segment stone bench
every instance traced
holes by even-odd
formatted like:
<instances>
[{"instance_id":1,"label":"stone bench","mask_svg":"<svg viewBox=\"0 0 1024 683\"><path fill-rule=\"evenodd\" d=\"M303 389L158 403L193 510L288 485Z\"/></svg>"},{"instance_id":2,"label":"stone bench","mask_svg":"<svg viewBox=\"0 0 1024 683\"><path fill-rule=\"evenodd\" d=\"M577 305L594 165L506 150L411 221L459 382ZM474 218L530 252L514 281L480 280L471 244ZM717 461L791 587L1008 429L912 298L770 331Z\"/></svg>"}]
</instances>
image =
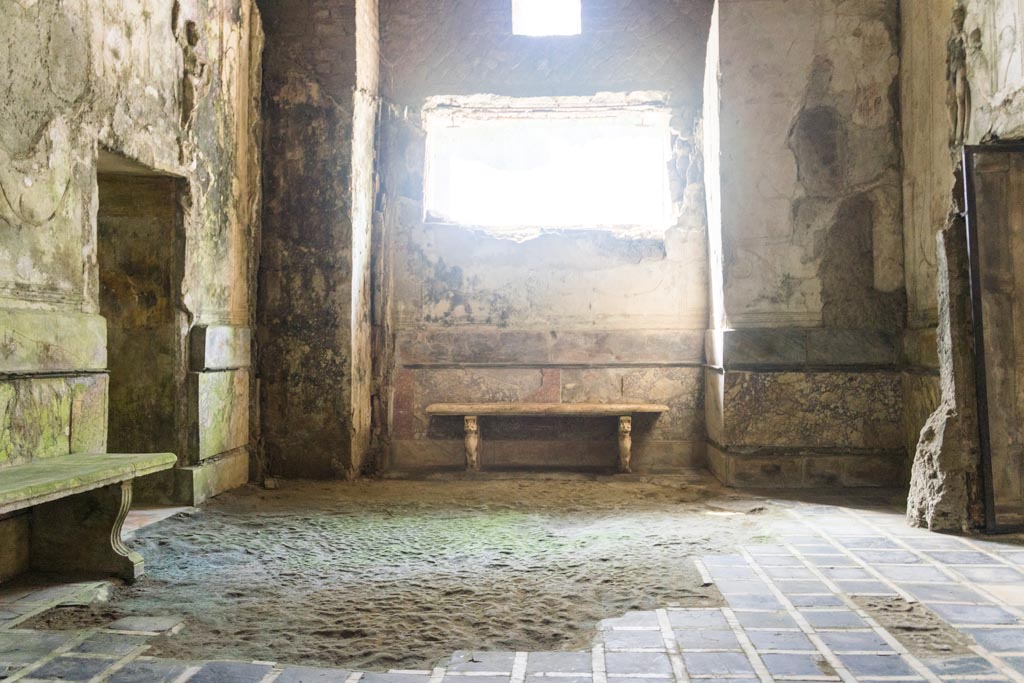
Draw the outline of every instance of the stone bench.
<instances>
[{"instance_id":1,"label":"stone bench","mask_svg":"<svg viewBox=\"0 0 1024 683\"><path fill-rule=\"evenodd\" d=\"M531 403L472 403L468 404L433 404L427 407L427 414L433 416L462 416L464 420L467 469L474 471L480 470L479 451L480 437L478 420L479 416L556 417L617 417L619 421L618 435L620 472L626 473L630 472L632 416L636 414L661 414L668 411L668 406L657 404Z\"/></svg>"},{"instance_id":2,"label":"stone bench","mask_svg":"<svg viewBox=\"0 0 1024 683\"><path fill-rule=\"evenodd\" d=\"M144 572L144 563L141 556L124 545L121 538L122 527L131 504L133 479L171 468L178 461L174 454L79 454L35 459L29 462L0 468L0 515L32 507L30 561L33 569L54 572L81 572L119 576L131 582Z\"/></svg>"}]
</instances>

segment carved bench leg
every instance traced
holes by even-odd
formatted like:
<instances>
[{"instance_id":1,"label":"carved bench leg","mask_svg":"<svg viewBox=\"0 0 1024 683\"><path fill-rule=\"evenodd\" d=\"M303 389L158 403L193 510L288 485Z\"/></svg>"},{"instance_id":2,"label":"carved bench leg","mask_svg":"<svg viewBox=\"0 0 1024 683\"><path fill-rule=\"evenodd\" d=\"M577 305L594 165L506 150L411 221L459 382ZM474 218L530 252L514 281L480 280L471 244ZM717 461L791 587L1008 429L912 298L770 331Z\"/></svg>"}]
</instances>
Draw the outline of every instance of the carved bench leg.
<instances>
[{"instance_id":1,"label":"carved bench leg","mask_svg":"<svg viewBox=\"0 0 1024 683\"><path fill-rule=\"evenodd\" d=\"M632 439L631 438L631 416L621 416L619 419L619 434L618 439L619 443L620 473L627 473L631 472L630 464Z\"/></svg>"},{"instance_id":2,"label":"carved bench leg","mask_svg":"<svg viewBox=\"0 0 1024 683\"><path fill-rule=\"evenodd\" d=\"M472 471L479 471L480 467L479 458L479 429L477 416L465 416L464 420L465 430L465 446L467 462L467 470Z\"/></svg>"},{"instance_id":3,"label":"carved bench leg","mask_svg":"<svg viewBox=\"0 0 1024 683\"><path fill-rule=\"evenodd\" d=\"M83 572L93 574L115 575L132 582L144 573L144 559L124 544L121 537L123 524L131 505L132 495L132 481L126 481L36 506L33 510L31 549L31 564L37 570L56 572Z\"/></svg>"}]
</instances>

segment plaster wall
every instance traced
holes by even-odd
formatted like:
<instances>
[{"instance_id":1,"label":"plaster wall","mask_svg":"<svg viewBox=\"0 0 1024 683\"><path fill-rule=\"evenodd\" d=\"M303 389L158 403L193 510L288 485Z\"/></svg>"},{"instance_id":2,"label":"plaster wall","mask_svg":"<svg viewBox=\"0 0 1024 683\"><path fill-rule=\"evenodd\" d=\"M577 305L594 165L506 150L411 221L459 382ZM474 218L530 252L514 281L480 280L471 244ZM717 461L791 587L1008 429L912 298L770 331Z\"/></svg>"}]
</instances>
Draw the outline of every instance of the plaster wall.
<instances>
[{"instance_id":1,"label":"plaster wall","mask_svg":"<svg viewBox=\"0 0 1024 683\"><path fill-rule=\"evenodd\" d=\"M170 304L185 321L181 336L201 326L217 325L233 330L249 329L253 244L259 227L258 100L262 34L258 13L247 0L189 0L170 3L145 0L85 2L9 2L0 7L0 26L15 39L0 54L0 326L0 465L53 455L106 450L108 353L106 321L101 317L97 230L97 174L104 171L105 149L117 153L128 173L140 170L180 178L184 255ZM213 408L248 412L248 395L240 397L241 406L219 403ZM149 445L128 443L124 446L142 449ZM184 463L192 454L180 452Z\"/></svg>"},{"instance_id":2,"label":"plaster wall","mask_svg":"<svg viewBox=\"0 0 1024 683\"><path fill-rule=\"evenodd\" d=\"M704 123L712 273L713 314L707 341L707 425L712 469L729 484L782 486L878 485L905 477L906 461L901 406L903 390L899 354L905 307L897 96L899 60L899 16L896 2L880 0L731 0L718 3L708 58Z\"/></svg>"},{"instance_id":3,"label":"plaster wall","mask_svg":"<svg viewBox=\"0 0 1024 683\"><path fill-rule=\"evenodd\" d=\"M456 401L608 402L625 400L665 402L672 410L658 421L634 421L634 461L640 470L670 469L704 463L702 339L707 322L707 251L699 138L693 134L698 113L711 2L595 0L584 3L583 36L532 39L511 35L511 4L505 0L456 1L441 12L424 0L381 0L382 90L390 105L384 124L381 158L385 257L393 275L390 306L395 343L394 400L389 427L391 469L463 468L462 424L460 420L429 419L424 410L430 403ZM670 170L676 223L662 238L638 239L599 230L548 232L522 242L459 226L423 222L424 133L418 112L429 96L479 94L526 96L588 95L639 90L666 91L673 114L675 160ZM483 467L609 469L617 463L613 420L482 420Z\"/></svg>"}]
</instances>

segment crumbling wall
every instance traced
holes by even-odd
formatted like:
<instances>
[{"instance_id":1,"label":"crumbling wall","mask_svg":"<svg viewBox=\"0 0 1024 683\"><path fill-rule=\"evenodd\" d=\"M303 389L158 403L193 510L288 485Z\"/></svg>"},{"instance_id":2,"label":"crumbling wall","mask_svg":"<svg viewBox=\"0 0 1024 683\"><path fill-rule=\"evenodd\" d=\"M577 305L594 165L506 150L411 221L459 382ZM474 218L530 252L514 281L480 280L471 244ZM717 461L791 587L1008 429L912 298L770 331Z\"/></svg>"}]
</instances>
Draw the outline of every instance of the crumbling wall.
<instances>
[{"instance_id":1,"label":"crumbling wall","mask_svg":"<svg viewBox=\"0 0 1024 683\"><path fill-rule=\"evenodd\" d=\"M264 164L265 190L264 229L259 294L259 324L262 431L266 456L273 474L297 477L351 476L359 473L369 438L369 236L372 206L376 87L376 5L370 0L305 0L298 2L267 0L260 5L268 25L264 95Z\"/></svg>"},{"instance_id":2,"label":"crumbling wall","mask_svg":"<svg viewBox=\"0 0 1024 683\"><path fill-rule=\"evenodd\" d=\"M908 363L927 369L928 381L915 378L919 388L909 395L907 435L918 435L909 512L911 522L939 530L974 528L982 523L978 480L978 442L973 381L955 381L974 360L971 344L955 342L966 335L970 316L955 308L956 298L942 294L954 291L958 276L955 259L935 259L935 240L939 232L962 221L962 188L957 182L962 145L1024 138L1024 68L1018 39L1024 29L1024 9L1017 0L943 0L937 8L905 0L901 4L903 15L904 57L902 79L905 171L904 182L908 296L911 329L905 342ZM963 231L954 230L943 233L939 253L966 250ZM920 419L932 407L927 423Z\"/></svg>"},{"instance_id":3,"label":"crumbling wall","mask_svg":"<svg viewBox=\"0 0 1024 683\"><path fill-rule=\"evenodd\" d=\"M583 3L583 35L557 38L521 38L511 33L511 3L506 0L456 0L440 11L430 0L381 0L382 90L389 103L381 147L384 251L393 283L389 304L395 341L394 401L389 432L391 469L463 468L462 421L428 418L424 410L429 403L453 401L520 401L565 402L654 401L669 404L670 412L657 421L634 421L634 462L640 470L672 469L704 463L702 340L707 317L707 280L702 171L694 125L700 111L703 56L712 2L595 0ZM423 221L424 134L419 113L427 96L485 94L520 96L587 95L652 89L669 93L676 158L671 171L677 222L661 239L638 239L599 230L551 232L521 242L466 228ZM608 469L616 463L614 420L488 420L482 425L485 467Z\"/></svg>"},{"instance_id":4,"label":"crumbling wall","mask_svg":"<svg viewBox=\"0 0 1024 683\"><path fill-rule=\"evenodd\" d=\"M905 318L897 93L899 58L898 14L896 2L823 0L794 3L777 0L732 0L718 4L707 92L717 100L706 102L705 137L720 149L707 182L718 190L710 209L715 317L708 339L707 412L711 465L720 478L735 485L807 486L887 484L905 477L901 376L898 371L900 334Z\"/></svg>"},{"instance_id":5,"label":"crumbling wall","mask_svg":"<svg viewBox=\"0 0 1024 683\"><path fill-rule=\"evenodd\" d=\"M0 8L0 26L17 40L0 53L0 372L0 462L37 456L106 449L107 352L106 323L100 315L96 226L98 146L116 153L131 163L183 180L182 220L187 244L180 300L189 325L246 329L250 323L250 245L258 229L259 178L257 124L261 30L256 9L246 0L99 2L43 0L5 3ZM246 462L247 437L231 445Z\"/></svg>"},{"instance_id":6,"label":"crumbling wall","mask_svg":"<svg viewBox=\"0 0 1024 683\"><path fill-rule=\"evenodd\" d=\"M797 3L756 0L720 3L719 27L722 118L721 182L731 200L722 204L725 304L729 327L795 326L891 330L900 326L903 315L903 274L900 221L900 153L897 136L895 91L899 66L897 13L894 2L821 0Z\"/></svg>"}]
</instances>

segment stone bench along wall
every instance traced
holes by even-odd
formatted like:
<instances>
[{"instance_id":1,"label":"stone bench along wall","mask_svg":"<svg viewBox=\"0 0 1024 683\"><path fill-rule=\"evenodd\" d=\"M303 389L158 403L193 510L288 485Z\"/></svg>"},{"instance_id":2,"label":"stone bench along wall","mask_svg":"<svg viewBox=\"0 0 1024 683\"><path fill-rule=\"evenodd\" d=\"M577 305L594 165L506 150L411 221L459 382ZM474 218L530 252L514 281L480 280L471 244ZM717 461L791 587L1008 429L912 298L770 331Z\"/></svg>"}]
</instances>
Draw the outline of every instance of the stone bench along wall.
<instances>
[{"instance_id":1,"label":"stone bench along wall","mask_svg":"<svg viewBox=\"0 0 1024 683\"><path fill-rule=\"evenodd\" d=\"M438 402L518 402L585 403L642 402L664 403L671 409L664 416L638 415L633 417L633 471L663 471L704 466L703 387L702 351L699 334L672 332L586 332L420 331L400 334L398 344L399 367L396 373L392 451L389 468L402 471L465 468L462 418L428 417L425 407ZM484 469L520 468L606 471L617 467L616 420L608 418L570 418L480 417Z\"/></svg>"}]
</instances>

